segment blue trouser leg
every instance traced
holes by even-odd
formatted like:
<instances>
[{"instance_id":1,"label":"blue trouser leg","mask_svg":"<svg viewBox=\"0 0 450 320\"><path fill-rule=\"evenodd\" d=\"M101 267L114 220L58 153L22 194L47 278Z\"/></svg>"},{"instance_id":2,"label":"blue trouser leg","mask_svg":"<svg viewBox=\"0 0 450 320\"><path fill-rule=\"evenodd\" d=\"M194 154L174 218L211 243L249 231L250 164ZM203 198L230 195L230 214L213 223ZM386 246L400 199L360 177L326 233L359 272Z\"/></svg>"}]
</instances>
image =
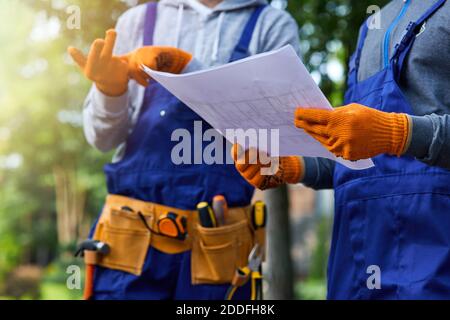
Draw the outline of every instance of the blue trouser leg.
<instances>
[{"instance_id":1,"label":"blue trouser leg","mask_svg":"<svg viewBox=\"0 0 450 320\"><path fill-rule=\"evenodd\" d=\"M170 255L162 253L154 248L149 248L141 276L138 276L125 272L99 267L97 266L94 281L94 299L145 300L163 300L172 299L176 284L176 276L178 272L180 260L180 255Z\"/></svg>"},{"instance_id":2,"label":"blue trouser leg","mask_svg":"<svg viewBox=\"0 0 450 320\"><path fill-rule=\"evenodd\" d=\"M142 274L137 276L124 272L98 267L96 269L94 284L94 300L167 300L171 299L180 300L223 300L229 285L191 285L191 252L171 255L163 253L154 248L150 248L147 255ZM234 299L243 300L249 299L250 295L250 286L246 285L238 290L235 295Z\"/></svg>"}]
</instances>

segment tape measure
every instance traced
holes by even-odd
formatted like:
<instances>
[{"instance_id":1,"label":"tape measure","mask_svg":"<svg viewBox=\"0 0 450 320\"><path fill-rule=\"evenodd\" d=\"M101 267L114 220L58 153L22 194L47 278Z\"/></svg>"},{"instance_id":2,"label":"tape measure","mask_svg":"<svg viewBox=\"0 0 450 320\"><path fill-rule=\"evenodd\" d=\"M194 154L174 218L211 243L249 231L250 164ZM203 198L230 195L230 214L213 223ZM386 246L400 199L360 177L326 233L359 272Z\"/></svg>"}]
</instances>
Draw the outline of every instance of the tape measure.
<instances>
[{"instance_id":1,"label":"tape measure","mask_svg":"<svg viewBox=\"0 0 450 320\"><path fill-rule=\"evenodd\" d=\"M167 214L160 217L157 224L158 228L159 234L167 237L176 239L181 240L185 240L187 236L187 218L176 214L171 212L167 213Z\"/></svg>"}]
</instances>

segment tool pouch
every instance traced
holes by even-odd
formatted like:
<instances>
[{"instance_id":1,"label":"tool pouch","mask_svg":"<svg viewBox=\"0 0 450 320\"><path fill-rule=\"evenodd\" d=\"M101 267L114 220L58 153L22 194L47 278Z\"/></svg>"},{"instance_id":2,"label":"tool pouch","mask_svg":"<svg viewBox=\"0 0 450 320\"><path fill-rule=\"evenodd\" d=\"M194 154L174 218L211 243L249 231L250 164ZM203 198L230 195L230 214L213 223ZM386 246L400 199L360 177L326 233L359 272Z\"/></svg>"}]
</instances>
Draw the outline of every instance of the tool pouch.
<instances>
[{"instance_id":1,"label":"tool pouch","mask_svg":"<svg viewBox=\"0 0 450 320\"><path fill-rule=\"evenodd\" d=\"M231 282L237 268L245 267L248 262L248 256L253 247L254 243L253 231L250 226L247 216L248 208L237 208L235 209L230 209L229 214L231 218L226 226L215 228L205 228L197 224L195 228L195 234L193 239L192 248L191 268L192 274L192 284L226 284Z\"/></svg>"},{"instance_id":2,"label":"tool pouch","mask_svg":"<svg viewBox=\"0 0 450 320\"><path fill-rule=\"evenodd\" d=\"M97 265L116 270L128 272L137 275L141 275L151 238L151 234L137 213L122 210L118 210L105 207L104 211L96 228L94 239L108 244L111 250L109 254L98 258ZM152 216L147 216L149 225L152 225Z\"/></svg>"}]
</instances>

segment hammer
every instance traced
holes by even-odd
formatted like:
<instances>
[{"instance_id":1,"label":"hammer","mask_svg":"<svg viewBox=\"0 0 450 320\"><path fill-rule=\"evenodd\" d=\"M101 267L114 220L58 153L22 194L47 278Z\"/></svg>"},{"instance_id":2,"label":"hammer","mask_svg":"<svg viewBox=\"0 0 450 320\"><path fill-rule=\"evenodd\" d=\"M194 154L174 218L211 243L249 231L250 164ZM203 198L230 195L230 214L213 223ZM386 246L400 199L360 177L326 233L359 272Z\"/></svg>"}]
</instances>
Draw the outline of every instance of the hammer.
<instances>
[{"instance_id":1,"label":"hammer","mask_svg":"<svg viewBox=\"0 0 450 320\"><path fill-rule=\"evenodd\" d=\"M99 257L107 255L110 253L110 248L108 244L95 240L86 240L79 245L75 254L76 257L80 256L85 258L84 259L86 267L85 284L84 294L83 296L84 300L90 300L93 295L93 285L95 265L98 264Z\"/></svg>"}]
</instances>

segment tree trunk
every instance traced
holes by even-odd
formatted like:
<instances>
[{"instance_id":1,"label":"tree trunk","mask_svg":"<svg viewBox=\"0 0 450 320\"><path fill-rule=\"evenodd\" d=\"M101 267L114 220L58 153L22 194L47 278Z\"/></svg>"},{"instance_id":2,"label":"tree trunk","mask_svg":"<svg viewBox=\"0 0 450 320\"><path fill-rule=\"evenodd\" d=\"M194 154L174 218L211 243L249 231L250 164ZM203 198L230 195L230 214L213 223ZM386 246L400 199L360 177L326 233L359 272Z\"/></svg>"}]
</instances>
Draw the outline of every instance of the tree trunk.
<instances>
[{"instance_id":1,"label":"tree trunk","mask_svg":"<svg viewBox=\"0 0 450 320\"><path fill-rule=\"evenodd\" d=\"M267 267L264 273L268 283L267 299L278 300L292 300L294 297L293 283L294 285L293 268L291 253L291 245L289 215L289 199L287 186L284 186L277 189L267 191L265 195L268 211L267 240Z\"/></svg>"},{"instance_id":2,"label":"tree trunk","mask_svg":"<svg viewBox=\"0 0 450 320\"><path fill-rule=\"evenodd\" d=\"M54 170L57 216L57 231L59 244L66 245L77 242L80 235L80 228L82 227L84 218L85 192L78 184L75 170L59 167L55 167Z\"/></svg>"}]
</instances>

